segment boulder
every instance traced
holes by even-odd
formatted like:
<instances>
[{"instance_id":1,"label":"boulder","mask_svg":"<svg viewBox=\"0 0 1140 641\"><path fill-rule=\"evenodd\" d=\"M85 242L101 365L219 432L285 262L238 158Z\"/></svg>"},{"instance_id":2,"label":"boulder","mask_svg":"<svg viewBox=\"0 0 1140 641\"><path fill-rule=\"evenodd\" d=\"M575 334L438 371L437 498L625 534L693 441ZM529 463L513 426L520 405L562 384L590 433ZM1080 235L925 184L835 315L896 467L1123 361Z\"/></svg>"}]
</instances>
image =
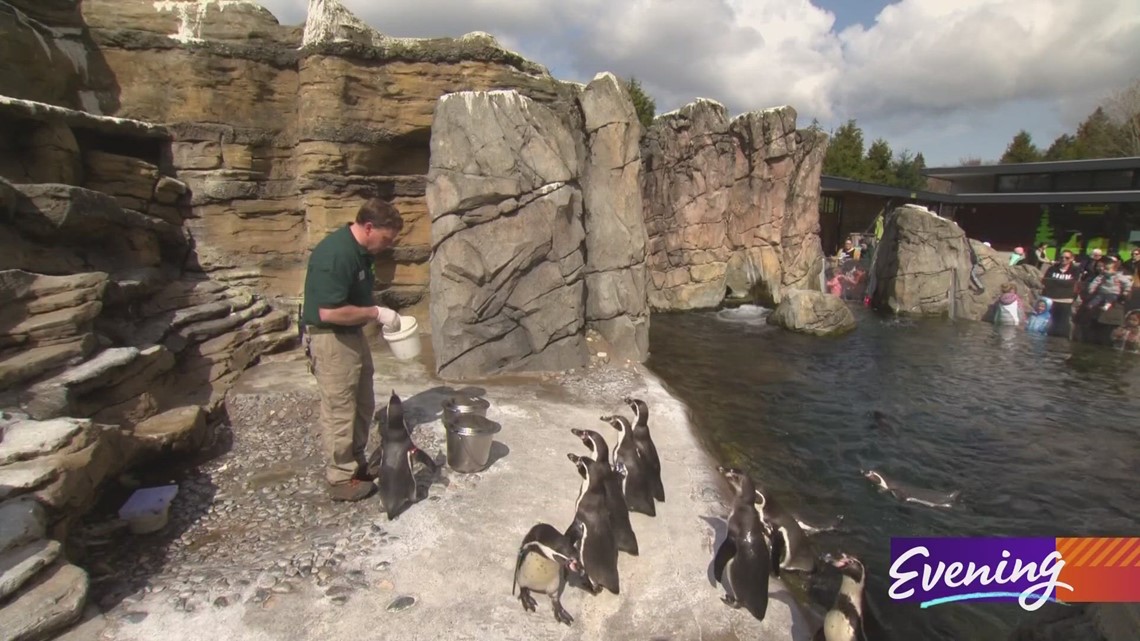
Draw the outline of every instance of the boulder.
<instances>
[{"instance_id":1,"label":"boulder","mask_svg":"<svg viewBox=\"0 0 1140 641\"><path fill-rule=\"evenodd\" d=\"M821 132L795 129L796 113L790 106L742 114L730 120L723 105L702 99L655 119L642 143L644 217L648 233L649 304L656 310L713 308L720 304L727 292L735 299L749 298L764 304L779 303L784 288L808 288L823 268L818 233L819 180L827 139Z\"/></svg>"},{"instance_id":2,"label":"boulder","mask_svg":"<svg viewBox=\"0 0 1140 641\"><path fill-rule=\"evenodd\" d=\"M0 609L0 638L4 641L33 641L51 636L55 632L80 619L85 604L88 586L88 577L86 572L80 568L66 563L59 563L41 574L15 594Z\"/></svg>"},{"instance_id":3,"label":"boulder","mask_svg":"<svg viewBox=\"0 0 1140 641\"><path fill-rule=\"evenodd\" d=\"M995 252L981 243L970 240L956 223L933 213L921 206L905 205L889 213L884 222L884 234L876 251L872 272L873 277L872 306L899 314L938 315L953 313L955 318L983 320L1004 283L1014 283L1019 294L1026 300L1040 287L1040 275L1036 269L1026 266L1011 267L996 258ZM978 259L980 288L971 279L972 259L971 248Z\"/></svg>"},{"instance_id":4,"label":"boulder","mask_svg":"<svg viewBox=\"0 0 1140 641\"><path fill-rule=\"evenodd\" d=\"M840 298L814 290L787 290L783 299L767 319L768 324L776 325L792 331L820 336L843 334L855 329L856 323L853 313Z\"/></svg>"},{"instance_id":5,"label":"boulder","mask_svg":"<svg viewBox=\"0 0 1140 641\"><path fill-rule=\"evenodd\" d=\"M17 498L0 503L0 555L44 537L46 529L46 516L42 507L35 501L29 498Z\"/></svg>"},{"instance_id":6,"label":"boulder","mask_svg":"<svg viewBox=\"0 0 1140 641\"><path fill-rule=\"evenodd\" d=\"M206 416L201 407L194 405L172 409L138 423L133 430L133 435L140 441L143 449L155 453L183 453L195 451L204 444L206 436Z\"/></svg>"},{"instance_id":7,"label":"boulder","mask_svg":"<svg viewBox=\"0 0 1140 641\"><path fill-rule=\"evenodd\" d=\"M80 394L103 386L106 381L119 375L129 365L139 357L139 350L132 347L105 349L93 358L54 377L36 384L23 391L20 395L21 408L34 419L39 420L51 419L69 414L75 402Z\"/></svg>"}]
</instances>

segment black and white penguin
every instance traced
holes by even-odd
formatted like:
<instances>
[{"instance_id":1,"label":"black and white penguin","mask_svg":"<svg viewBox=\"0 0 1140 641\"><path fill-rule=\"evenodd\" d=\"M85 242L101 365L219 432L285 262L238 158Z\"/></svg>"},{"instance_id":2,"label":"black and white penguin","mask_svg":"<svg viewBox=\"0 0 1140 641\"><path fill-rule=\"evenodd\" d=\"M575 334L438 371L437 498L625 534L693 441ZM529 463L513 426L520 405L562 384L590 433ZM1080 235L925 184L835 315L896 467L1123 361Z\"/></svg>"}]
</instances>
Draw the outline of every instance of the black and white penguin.
<instances>
[{"instance_id":1,"label":"black and white penguin","mask_svg":"<svg viewBox=\"0 0 1140 641\"><path fill-rule=\"evenodd\" d=\"M381 438L381 447L374 453L368 467L378 476L379 494L389 520L396 518L417 500L417 489L413 471L414 461L418 460L435 473L439 468L428 454L416 447L404 419L401 398L393 391L385 411L386 420L380 421L379 430Z\"/></svg>"},{"instance_id":2,"label":"black and white penguin","mask_svg":"<svg viewBox=\"0 0 1140 641\"><path fill-rule=\"evenodd\" d=\"M815 556L812 550L812 545L795 516L786 510L769 494L760 489L756 489L754 505L761 519L771 531L773 540L772 547L779 550L778 558L774 559L777 563L780 570L788 570L798 572L812 572L815 568Z\"/></svg>"},{"instance_id":3,"label":"black and white penguin","mask_svg":"<svg viewBox=\"0 0 1140 641\"><path fill-rule=\"evenodd\" d=\"M843 554L836 558L829 554L824 556L824 560L840 570L842 577L840 588L833 606L825 615L823 624L813 637L813 641L867 641L863 623L863 596L866 579L864 565L856 558Z\"/></svg>"},{"instance_id":4,"label":"black and white penguin","mask_svg":"<svg viewBox=\"0 0 1140 641\"><path fill-rule=\"evenodd\" d=\"M651 516L656 516L655 504L652 495L645 463L632 436L632 430L629 421L621 416L603 416L600 420L607 422L618 431L618 440L612 454L612 467L624 476L623 491L629 510Z\"/></svg>"},{"instance_id":5,"label":"black and white penguin","mask_svg":"<svg viewBox=\"0 0 1140 641\"><path fill-rule=\"evenodd\" d=\"M933 507L951 508L960 496L960 490L946 492L915 487L893 480L889 480L880 472L873 470L863 472L864 477L876 484L878 488L889 493L898 500Z\"/></svg>"},{"instance_id":6,"label":"black and white penguin","mask_svg":"<svg viewBox=\"0 0 1140 641\"><path fill-rule=\"evenodd\" d=\"M768 583L770 573L775 569L764 526L754 505L755 487L749 476L736 469L718 468L735 490L732 512L728 520L728 533L714 557L714 575L717 581L725 584L732 596L722 596L722 601L734 608L745 607L758 621L764 619L768 605Z\"/></svg>"},{"instance_id":7,"label":"black and white penguin","mask_svg":"<svg viewBox=\"0 0 1140 641\"><path fill-rule=\"evenodd\" d=\"M637 539L630 522L629 511L622 489L624 477L615 471L610 464L608 445L600 434L592 430L583 430L572 428L571 432L581 440L593 453L593 464L597 469L596 473L602 477L605 489L606 501L616 545L619 550L635 556L639 554Z\"/></svg>"},{"instance_id":8,"label":"black and white penguin","mask_svg":"<svg viewBox=\"0 0 1140 641\"><path fill-rule=\"evenodd\" d=\"M581 574L581 567L570 538L549 524L539 523L532 527L524 538L518 552L512 590L513 596L517 586L519 599L525 611L535 612L537 604L530 592L539 592L549 596L555 619L559 622L570 626L574 619L562 606L560 599L566 583L567 571Z\"/></svg>"},{"instance_id":9,"label":"black and white penguin","mask_svg":"<svg viewBox=\"0 0 1140 641\"><path fill-rule=\"evenodd\" d=\"M606 504L604 482L593 472L599 469L591 465L592 459L569 453L567 458L575 464L583 480L576 503L574 521L566 533L578 552L578 558L591 591L596 594L604 588L616 595L620 593L617 563L618 553Z\"/></svg>"},{"instance_id":10,"label":"black and white penguin","mask_svg":"<svg viewBox=\"0 0 1140 641\"><path fill-rule=\"evenodd\" d=\"M665 495L661 475L661 465L659 455L651 437L648 425L648 416L649 412L647 404L639 399L627 397L623 400L628 404L634 413L635 417L633 424L632 436L642 459L645 463L646 471L651 493L656 501L665 502Z\"/></svg>"}]
</instances>

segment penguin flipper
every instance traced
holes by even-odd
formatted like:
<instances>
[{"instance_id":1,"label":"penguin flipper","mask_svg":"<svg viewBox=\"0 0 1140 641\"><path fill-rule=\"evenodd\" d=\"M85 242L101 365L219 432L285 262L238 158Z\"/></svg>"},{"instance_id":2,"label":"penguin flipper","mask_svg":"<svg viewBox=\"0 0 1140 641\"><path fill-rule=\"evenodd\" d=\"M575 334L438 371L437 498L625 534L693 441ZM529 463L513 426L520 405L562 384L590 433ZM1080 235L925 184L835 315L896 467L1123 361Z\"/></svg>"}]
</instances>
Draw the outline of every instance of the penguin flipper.
<instances>
[{"instance_id":1,"label":"penguin flipper","mask_svg":"<svg viewBox=\"0 0 1140 641\"><path fill-rule=\"evenodd\" d=\"M787 548L786 540L782 529L775 528L772 534L771 541L770 558L770 574L778 578L780 575L780 565Z\"/></svg>"},{"instance_id":2,"label":"penguin flipper","mask_svg":"<svg viewBox=\"0 0 1140 641\"><path fill-rule=\"evenodd\" d=\"M434 473L438 472L438 466L428 453L416 447L413 451L414 460L418 461Z\"/></svg>"},{"instance_id":3,"label":"penguin flipper","mask_svg":"<svg viewBox=\"0 0 1140 641\"><path fill-rule=\"evenodd\" d=\"M728 561L732 559L736 554L736 547L731 538L726 538L719 548L714 558L714 577L719 583L722 579L723 573Z\"/></svg>"}]
</instances>

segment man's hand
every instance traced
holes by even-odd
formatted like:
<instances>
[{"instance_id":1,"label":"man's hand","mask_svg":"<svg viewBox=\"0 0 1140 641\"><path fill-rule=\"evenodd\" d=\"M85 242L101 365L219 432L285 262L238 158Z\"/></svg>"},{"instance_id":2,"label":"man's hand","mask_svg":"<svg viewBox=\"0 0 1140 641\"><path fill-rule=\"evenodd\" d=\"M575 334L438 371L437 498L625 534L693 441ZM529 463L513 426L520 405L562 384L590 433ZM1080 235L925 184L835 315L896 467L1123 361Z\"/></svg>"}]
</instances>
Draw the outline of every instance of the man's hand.
<instances>
[{"instance_id":1,"label":"man's hand","mask_svg":"<svg viewBox=\"0 0 1140 641\"><path fill-rule=\"evenodd\" d=\"M375 307L376 313L376 322L382 325L384 330L391 332L400 330L400 316L396 311L380 306Z\"/></svg>"}]
</instances>

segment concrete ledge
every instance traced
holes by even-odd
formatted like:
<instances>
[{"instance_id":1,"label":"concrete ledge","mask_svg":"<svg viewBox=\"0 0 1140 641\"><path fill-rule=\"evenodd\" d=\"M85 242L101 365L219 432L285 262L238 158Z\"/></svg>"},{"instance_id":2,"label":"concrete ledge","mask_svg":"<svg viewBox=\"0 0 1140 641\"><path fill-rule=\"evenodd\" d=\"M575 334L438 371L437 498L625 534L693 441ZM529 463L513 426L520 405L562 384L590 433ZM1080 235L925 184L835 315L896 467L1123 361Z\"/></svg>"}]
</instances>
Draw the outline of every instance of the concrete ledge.
<instances>
[{"instance_id":1,"label":"concrete ledge","mask_svg":"<svg viewBox=\"0 0 1140 641\"><path fill-rule=\"evenodd\" d=\"M724 589L710 584L710 564L728 512L725 491L712 461L691 430L686 410L644 367L610 367L558 376L524 376L452 386L483 388L491 405L488 417L502 424L495 463L481 473L466 476L446 470L443 481L431 485L429 499L412 507L395 521L386 522L377 497L352 506L386 529L393 542L359 560L365 587L338 605L311 588L274 596L272 608L253 604L179 612L164 599L146 599L148 616L139 622L115 627L109 639L200 639L202 632L232 640L324 638L567 639L810 639L811 631L781 581L770 581L771 603L763 623L720 602ZM642 550L639 557L620 555L621 595L591 595L569 586L561 600L576 622L568 628L554 621L547 598L537 594L538 612L526 613L510 591L517 548L529 527L542 520L564 529L572 519L580 481L565 453L588 453L569 430L573 427L595 429L613 446L617 432L598 419L602 414L630 414L620 399L629 392L649 402L653 434L663 462L667 502L658 505L658 516L630 515ZM377 401L382 406L393 388L405 399L405 408L418 433L427 430L433 444L445 441L438 408L451 389L420 364L395 362L386 352L375 353ZM303 360L294 358L256 366L240 377L230 395L289 393L315 395L315 386ZM416 604L400 612L386 609L400 595L413 596ZM427 447L438 460L443 452Z\"/></svg>"}]
</instances>

